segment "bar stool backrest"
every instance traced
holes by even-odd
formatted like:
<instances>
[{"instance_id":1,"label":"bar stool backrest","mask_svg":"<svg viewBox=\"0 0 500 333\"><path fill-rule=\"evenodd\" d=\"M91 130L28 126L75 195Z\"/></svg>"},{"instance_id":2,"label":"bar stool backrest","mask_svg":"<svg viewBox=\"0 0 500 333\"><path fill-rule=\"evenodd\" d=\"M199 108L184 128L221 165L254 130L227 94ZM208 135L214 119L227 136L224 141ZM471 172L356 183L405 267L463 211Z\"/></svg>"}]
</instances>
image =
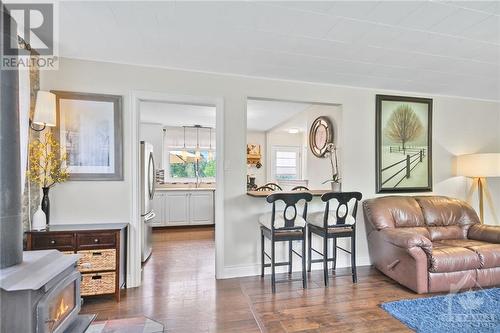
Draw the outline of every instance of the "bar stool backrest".
<instances>
[{"instance_id":1,"label":"bar stool backrest","mask_svg":"<svg viewBox=\"0 0 500 333\"><path fill-rule=\"evenodd\" d=\"M261 186L255 189L255 191L275 191L275 189L271 187L264 185L262 186Z\"/></svg>"},{"instance_id":2,"label":"bar stool backrest","mask_svg":"<svg viewBox=\"0 0 500 333\"><path fill-rule=\"evenodd\" d=\"M298 227L294 224L297 218L297 203L302 200L305 200L302 216L305 221L307 214L307 203L311 201L313 197L311 193L303 191L297 191L292 193L288 192L282 192L274 193L266 197L266 201L269 203L272 203L272 211L271 222L272 230L278 230L295 229ZM285 208L283 212L284 226L282 227L275 228L276 214L276 201L281 201L285 203ZM291 211L291 215L289 215Z\"/></svg>"},{"instance_id":3,"label":"bar stool backrest","mask_svg":"<svg viewBox=\"0 0 500 333\"><path fill-rule=\"evenodd\" d=\"M335 211L336 217L336 225L344 225L349 215L349 209L348 205L351 200L355 199L354 205L351 211L351 215L354 219L354 223L355 225L358 204L362 198L362 194L359 192L327 192L321 196L321 200L326 203L324 218L324 227L327 228L330 226L328 223L330 211L330 200L335 199L338 201L338 205Z\"/></svg>"},{"instance_id":4,"label":"bar stool backrest","mask_svg":"<svg viewBox=\"0 0 500 333\"><path fill-rule=\"evenodd\" d=\"M261 187L267 187L271 188L275 191L279 190L280 191L284 190L277 184L275 183L267 183Z\"/></svg>"},{"instance_id":5,"label":"bar stool backrest","mask_svg":"<svg viewBox=\"0 0 500 333\"><path fill-rule=\"evenodd\" d=\"M308 190L310 189L305 186L296 186L290 191L310 191Z\"/></svg>"}]
</instances>

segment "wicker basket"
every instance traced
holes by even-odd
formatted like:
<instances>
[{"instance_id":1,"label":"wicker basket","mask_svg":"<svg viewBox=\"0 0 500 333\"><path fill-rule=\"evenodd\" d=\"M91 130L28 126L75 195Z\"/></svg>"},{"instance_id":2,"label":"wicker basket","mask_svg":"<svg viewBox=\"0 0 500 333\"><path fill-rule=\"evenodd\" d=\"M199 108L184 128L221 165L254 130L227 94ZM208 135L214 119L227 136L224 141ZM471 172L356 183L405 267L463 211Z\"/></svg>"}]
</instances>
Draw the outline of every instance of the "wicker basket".
<instances>
[{"instance_id":1,"label":"wicker basket","mask_svg":"<svg viewBox=\"0 0 500 333\"><path fill-rule=\"evenodd\" d=\"M82 296L96 295L105 294L111 294L115 292L115 282L116 276L114 272L109 272L107 273L92 273L82 274L82 278L80 291Z\"/></svg>"},{"instance_id":2,"label":"wicker basket","mask_svg":"<svg viewBox=\"0 0 500 333\"><path fill-rule=\"evenodd\" d=\"M101 250L92 250L80 251L76 252L80 255L79 262L79 268L80 272L84 272L112 270L116 269L116 249L103 249Z\"/></svg>"}]
</instances>

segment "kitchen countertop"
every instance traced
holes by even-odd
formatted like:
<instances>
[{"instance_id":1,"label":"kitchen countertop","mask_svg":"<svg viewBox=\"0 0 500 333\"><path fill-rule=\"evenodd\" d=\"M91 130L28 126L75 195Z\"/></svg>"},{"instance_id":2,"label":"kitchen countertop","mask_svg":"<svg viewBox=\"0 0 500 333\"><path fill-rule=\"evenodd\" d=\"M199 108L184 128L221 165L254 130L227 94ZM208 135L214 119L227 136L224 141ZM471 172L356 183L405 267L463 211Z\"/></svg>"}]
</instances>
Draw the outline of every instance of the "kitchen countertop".
<instances>
[{"instance_id":1,"label":"kitchen countertop","mask_svg":"<svg viewBox=\"0 0 500 333\"><path fill-rule=\"evenodd\" d=\"M247 195L254 197L263 198L264 198L274 193L287 192L285 191L247 191ZM331 192L331 190L310 190L306 192L310 192L313 196L320 196L328 192ZM298 193L296 192L288 192L291 193Z\"/></svg>"},{"instance_id":2,"label":"kitchen countertop","mask_svg":"<svg viewBox=\"0 0 500 333\"><path fill-rule=\"evenodd\" d=\"M157 186L155 190L158 191L215 191L215 188L199 188L183 187L185 188L179 187L161 187Z\"/></svg>"}]
</instances>

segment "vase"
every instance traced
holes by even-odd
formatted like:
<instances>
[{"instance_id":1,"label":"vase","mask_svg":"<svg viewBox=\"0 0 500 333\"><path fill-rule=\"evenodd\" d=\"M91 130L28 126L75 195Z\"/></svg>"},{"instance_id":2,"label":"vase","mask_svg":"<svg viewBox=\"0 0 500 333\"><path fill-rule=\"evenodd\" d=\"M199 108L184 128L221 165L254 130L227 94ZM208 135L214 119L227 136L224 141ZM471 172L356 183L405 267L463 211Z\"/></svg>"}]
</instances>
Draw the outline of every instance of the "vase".
<instances>
[{"instance_id":1,"label":"vase","mask_svg":"<svg viewBox=\"0 0 500 333\"><path fill-rule=\"evenodd\" d=\"M41 202L41 208L44 213L45 213L46 219L46 223L48 226L49 222L50 210L50 206L49 193L50 187L43 187L42 190L43 192L43 196Z\"/></svg>"},{"instance_id":2,"label":"vase","mask_svg":"<svg viewBox=\"0 0 500 333\"><path fill-rule=\"evenodd\" d=\"M41 207L41 204L39 204L38 208L34 214L33 216L32 223L32 229L37 231L46 229L47 223L46 215L45 214Z\"/></svg>"},{"instance_id":3,"label":"vase","mask_svg":"<svg viewBox=\"0 0 500 333\"><path fill-rule=\"evenodd\" d=\"M331 184L331 188L333 192L341 192L342 190L342 184L339 182L332 182Z\"/></svg>"}]
</instances>

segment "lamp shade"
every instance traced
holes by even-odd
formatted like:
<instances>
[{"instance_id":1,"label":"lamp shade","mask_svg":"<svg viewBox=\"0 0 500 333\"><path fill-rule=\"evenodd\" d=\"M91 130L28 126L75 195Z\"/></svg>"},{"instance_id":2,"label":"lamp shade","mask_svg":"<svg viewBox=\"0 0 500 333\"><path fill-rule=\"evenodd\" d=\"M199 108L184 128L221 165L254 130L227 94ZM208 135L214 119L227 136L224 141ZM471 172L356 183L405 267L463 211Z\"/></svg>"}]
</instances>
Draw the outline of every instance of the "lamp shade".
<instances>
[{"instance_id":1,"label":"lamp shade","mask_svg":"<svg viewBox=\"0 0 500 333\"><path fill-rule=\"evenodd\" d=\"M37 94L36 103L34 113L33 122L34 124L50 126L52 127L56 126L56 97L53 93L46 91L38 91Z\"/></svg>"},{"instance_id":2,"label":"lamp shade","mask_svg":"<svg viewBox=\"0 0 500 333\"><path fill-rule=\"evenodd\" d=\"M464 155L458 156L457 161L457 171L458 175L469 177L482 177L486 178L491 177L500 177L500 153L487 153L485 154L474 154Z\"/></svg>"}]
</instances>

